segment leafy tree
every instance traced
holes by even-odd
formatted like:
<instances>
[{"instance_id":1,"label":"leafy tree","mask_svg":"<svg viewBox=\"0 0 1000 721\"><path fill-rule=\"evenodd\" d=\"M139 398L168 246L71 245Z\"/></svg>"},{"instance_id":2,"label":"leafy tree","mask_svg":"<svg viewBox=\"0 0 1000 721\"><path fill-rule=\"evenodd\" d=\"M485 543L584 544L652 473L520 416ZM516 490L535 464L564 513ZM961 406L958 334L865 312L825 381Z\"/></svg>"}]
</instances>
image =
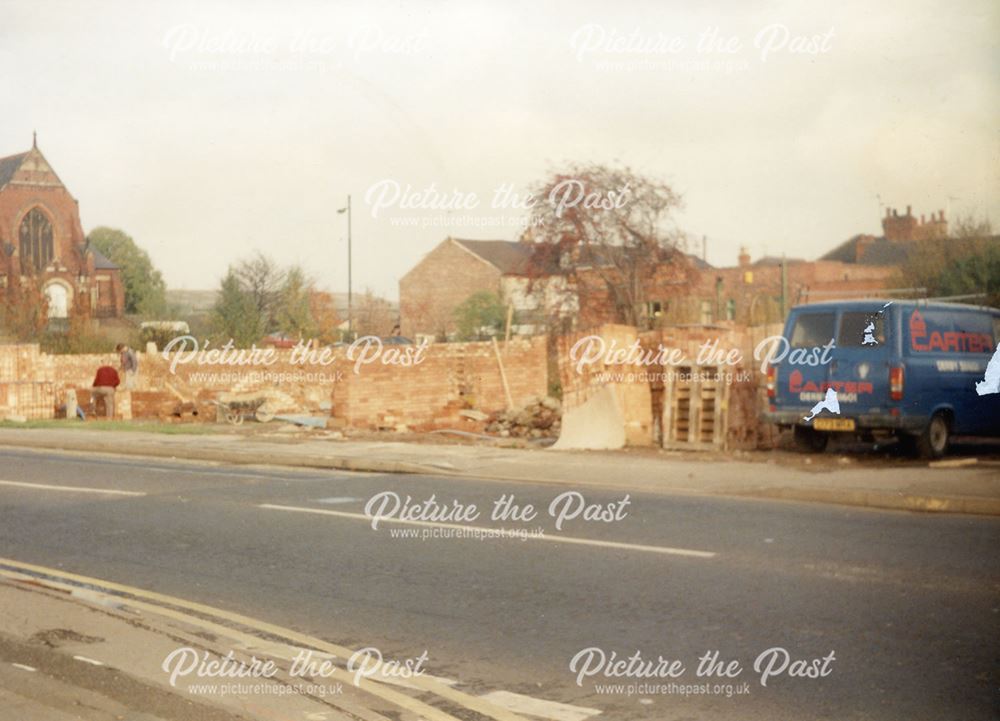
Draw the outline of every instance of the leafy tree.
<instances>
[{"instance_id":1,"label":"leafy tree","mask_svg":"<svg viewBox=\"0 0 1000 721\"><path fill-rule=\"evenodd\" d=\"M311 306L311 296L314 291L314 284L300 267L294 266L284 271L284 282L276 301L274 324L278 331L290 337L309 338L317 334L317 326Z\"/></svg>"},{"instance_id":2,"label":"leafy tree","mask_svg":"<svg viewBox=\"0 0 1000 721\"><path fill-rule=\"evenodd\" d=\"M458 329L458 335L461 340L472 340L486 338L497 335L503 330L506 314L506 309L501 299L494 293L487 291L480 291L470 296L455 308L455 318Z\"/></svg>"},{"instance_id":3,"label":"leafy tree","mask_svg":"<svg viewBox=\"0 0 1000 721\"><path fill-rule=\"evenodd\" d=\"M992 226L988 220L970 215L958 217L953 226L954 230L948 239L928 239L915 243L901 267L897 282L904 286L925 288L929 297L944 297L979 294L984 294L986 304L1000 307L1000 243L992 233Z\"/></svg>"},{"instance_id":4,"label":"leafy tree","mask_svg":"<svg viewBox=\"0 0 1000 721\"><path fill-rule=\"evenodd\" d=\"M329 293L317 290L312 290L309 294L309 303L310 313L315 325L316 336L320 343L327 344L335 342L340 339L340 321L333 296Z\"/></svg>"},{"instance_id":5,"label":"leafy tree","mask_svg":"<svg viewBox=\"0 0 1000 721\"><path fill-rule=\"evenodd\" d=\"M153 265L148 253L140 248L131 237L122 230L102 226L93 229L87 237L88 242L110 260L119 266L125 293L124 304L126 313L135 314L145 317L157 316L166 312L166 286L161 274Z\"/></svg>"},{"instance_id":6,"label":"leafy tree","mask_svg":"<svg viewBox=\"0 0 1000 721\"><path fill-rule=\"evenodd\" d=\"M262 313L251 292L244 288L238 273L231 267L221 282L219 295L210 315L213 333L221 343L231 339L237 347L247 347L258 342L266 332L267 319Z\"/></svg>"},{"instance_id":7,"label":"leafy tree","mask_svg":"<svg viewBox=\"0 0 1000 721\"><path fill-rule=\"evenodd\" d=\"M938 288L940 294L946 296L954 296L978 293L983 293L986 304L1000 308L1000 243L994 242L977 249L965 256L953 260L941 271Z\"/></svg>"},{"instance_id":8,"label":"leafy tree","mask_svg":"<svg viewBox=\"0 0 1000 721\"><path fill-rule=\"evenodd\" d=\"M48 322L48 299L40 287L38 277L30 271L24 278L23 283L15 274L10 278L4 297L3 312L4 329L19 342L37 341L45 330Z\"/></svg>"}]
</instances>

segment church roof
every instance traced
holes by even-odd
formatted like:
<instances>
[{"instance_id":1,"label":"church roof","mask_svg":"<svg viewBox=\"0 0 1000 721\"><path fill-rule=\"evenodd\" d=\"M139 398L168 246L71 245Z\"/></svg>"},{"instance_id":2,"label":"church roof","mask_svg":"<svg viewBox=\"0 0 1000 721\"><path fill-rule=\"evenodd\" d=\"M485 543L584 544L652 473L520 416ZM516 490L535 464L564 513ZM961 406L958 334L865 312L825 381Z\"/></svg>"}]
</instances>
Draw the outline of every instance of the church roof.
<instances>
[{"instance_id":1,"label":"church roof","mask_svg":"<svg viewBox=\"0 0 1000 721\"><path fill-rule=\"evenodd\" d=\"M13 177L21 165L28 154L28 152L17 154L0 158L0 188L6 185Z\"/></svg>"},{"instance_id":2,"label":"church roof","mask_svg":"<svg viewBox=\"0 0 1000 721\"><path fill-rule=\"evenodd\" d=\"M117 265L95 248L91 246L89 250L94 256L94 260L95 270L107 270L120 269Z\"/></svg>"}]
</instances>

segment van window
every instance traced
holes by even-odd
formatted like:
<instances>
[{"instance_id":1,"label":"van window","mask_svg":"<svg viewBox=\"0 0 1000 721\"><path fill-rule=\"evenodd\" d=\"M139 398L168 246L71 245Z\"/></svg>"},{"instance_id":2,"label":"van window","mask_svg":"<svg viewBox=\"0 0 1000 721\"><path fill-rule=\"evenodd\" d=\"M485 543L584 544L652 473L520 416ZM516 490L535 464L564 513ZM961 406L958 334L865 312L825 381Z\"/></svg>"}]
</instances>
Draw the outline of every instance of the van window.
<instances>
[{"instance_id":1,"label":"van window","mask_svg":"<svg viewBox=\"0 0 1000 721\"><path fill-rule=\"evenodd\" d=\"M885 343L884 318L885 313L871 312L847 312L842 315L837 344L841 347L877 346ZM865 332L869 325L874 325L872 331ZM864 342L867 337L868 343Z\"/></svg>"},{"instance_id":2,"label":"van window","mask_svg":"<svg viewBox=\"0 0 1000 721\"><path fill-rule=\"evenodd\" d=\"M834 338L835 315L831 312L826 313L801 313L796 320L789 341L791 347L796 348L822 346Z\"/></svg>"}]
</instances>

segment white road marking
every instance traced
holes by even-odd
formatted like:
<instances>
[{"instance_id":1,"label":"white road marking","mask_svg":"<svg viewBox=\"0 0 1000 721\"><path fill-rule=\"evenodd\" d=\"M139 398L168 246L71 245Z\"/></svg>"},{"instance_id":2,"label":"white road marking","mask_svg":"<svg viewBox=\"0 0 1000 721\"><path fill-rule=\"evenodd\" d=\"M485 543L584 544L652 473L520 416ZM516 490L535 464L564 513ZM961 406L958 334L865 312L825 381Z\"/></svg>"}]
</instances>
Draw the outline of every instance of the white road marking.
<instances>
[{"instance_id":1,"label":"white road marking","mask_svg":"<svg viewBox=\"0 0 1000 721\"><path fill-rule=\"evenodd\" d=\"M327 504L344 504L356 502L363 500L363 499L355 497L329 497L327 498L317 499L317 502Z\"/></svg>"},{"instance_id":2,"label":"white road marking","mask_svg":"<svg viewBox=\"0 0 1000 721\"><path fill-rule=\"evenodd\" d=\"M76 660L97 666L104 666L105 664L101 661L78 655L72 656Z\"/></svg>"},{"instance_id":3,"label":"white road marking","mask_svg":"<svg viewBox=\"0 0 1000 721\"><path fill-rule=\"evenodd\" d=\"M47 490L88 493L131 496L146 496L145 492L119 490L111 489L106 489L83 487L54 485L0 480L0 485L30 488L41 490Z\"/></svg>"},{"instance_id":4,"label":"white road marking","mask_svg":"<svg viewBox=\"0 0 1000 721\"><path fill-rule=\"evenodd\" d=\"M581 721L600 714L601 710L585 707L575 706L531 697L506 691L494 691L480 697L494 704L515 712L557 721Z\"/></svg>"},{"instance_id":5,"label":"white road marking","mask_svg":"<svg viewBox=\"0 0 1000 721\"><path fill-rule=\"evenodd\" d=\"M18 663L11 663L16 668L30 672L35 672L37 669L33 667L26 665Z\"/></svg>"},{"instance_id":6,"label":"white road marking","mask_svg":"<svg viewBox=\"0 0 1000 721\"><path fill-rule=\"evenodd\" d=\"M661 546L655 546L589 539L557 535L549 535L533 536L529 534L526 540L583 545L671 555L678 555L701 558L712 558L716 556L716 552ZM365 521L370 524L371 520L366 514L304 507L269 504L259 504L259 508L326 515ZM469 531L477 530L488 533L498 530L483 526L396 519L382 519L378 522L429 527L459 529Z\"/></svg>"}]
</instances>

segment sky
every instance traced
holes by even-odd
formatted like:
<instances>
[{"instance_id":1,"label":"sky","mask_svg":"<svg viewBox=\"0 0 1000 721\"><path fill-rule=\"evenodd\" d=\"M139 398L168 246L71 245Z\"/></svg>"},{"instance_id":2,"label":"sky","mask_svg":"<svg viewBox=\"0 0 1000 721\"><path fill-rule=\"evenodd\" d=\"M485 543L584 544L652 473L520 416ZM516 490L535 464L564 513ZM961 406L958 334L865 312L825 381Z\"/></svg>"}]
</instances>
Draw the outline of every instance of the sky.
<instances>
[{"instance_id":1,"label":"sky","mask_svg":"<svg viewBox=\"0 0 1000 721\"><path fill-rule=\"evenodd\" d=\"M229 265L260 251L283 264L301 264L325 289L347 290L347 215L336 213L351 195L353 288L397 298L399 278L445 237L516 240L526 213L504 193L522 194L549 174L579 162L619 165L667 183L685 199L675 221L692 238L706 237L709 263L734 266L741 245L752 254L815 258L856 233L879 233L884 207L985 216L1000 224L1000 5L991 0L881 2L531 2L73 2L0 0L0 96L8 100L0 117L0 156L25 151L37 130L39 147L79 203L85 232L101 224L122 228L147 250L171 288L214 289Z\"/></svg>"}]
</instances>

